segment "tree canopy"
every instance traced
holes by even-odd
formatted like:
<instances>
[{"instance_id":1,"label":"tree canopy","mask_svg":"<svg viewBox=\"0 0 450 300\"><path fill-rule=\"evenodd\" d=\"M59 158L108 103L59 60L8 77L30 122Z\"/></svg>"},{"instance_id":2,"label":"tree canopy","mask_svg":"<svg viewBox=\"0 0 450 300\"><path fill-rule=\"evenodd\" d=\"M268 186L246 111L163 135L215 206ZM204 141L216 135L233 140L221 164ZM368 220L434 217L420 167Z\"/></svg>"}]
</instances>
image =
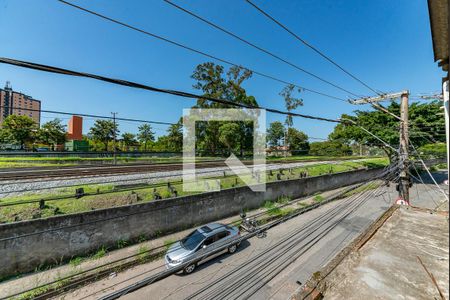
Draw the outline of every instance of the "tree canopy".
<instances>
[{"instance_id":1,"label":"tree canopy","mask_svg":"<svg viewBox=\"0 0 450 300\"><path fill-rule=\"evenodd\" d=\"M38 126L33 119L27 116L19 115L10 115L4 119L0 132L0 136L1 140L7 143L18 144L23 149L26 143L33 142L35 137Z\"/></svg>"},{"instance_id":2,"label":"tree canopy","mask_svg":"<svg viewBox=\"0 0 450 300\"><path fill-rule=\"evenodd\" d=\"M148 143L153 142L155 139L154 132L153 132L150 124L143 124L138 127L138 131L137 138L140 142L144 144L144 151L148 151L147 150Z\"/></svg>"},{"instance_id":3,"label":"tree canopy","mask_svg":"<svg viewBox=\"0 0 450 300\"><path fill-rule=\"evenodd\" d=\"M119 133L118 124L114 124L114 122L110 120L96 120L93 126L90 128L89 135L93 140L100 141L104 143L104 150L107 151L108 149L108 142L112 140L113 140L114 135L114 133L117 137Z\"/></svg>"},{"instance_id":4,"label":"tree canopy","mask_svg":"<svg viewBox=\"0 0 450 300\"><path fill-rule=\"evenodd\" d=\"M399 121L392 116L379 110L367 111L356 110L354 115L343 114L340 119L350 119L358 125L344 124L340 123L335 127L333 132L329 135L329 139L335 141L340 141L348 145L354 143L374 145L382 148L389 157L392 157L394 151L366 132L356 125L362 126L395 148L399 146ZM440 135L439 131L433 129L443 128L444 120L439 114L441 104L436 101L428 103L420 103L416 102L409 105L409 119L410 141L417 147L427 144L437 142L445 142L445 136ZM391 102L386 109L390 112L400 116L400 105L395 102Z\"/></svg>"},{"instance_id":5,"label":"tree canopy","mask_svg":"<svg viewBox=\"0 0 450 300\"><path fill-rule=\"evenodd\" d=\"M306 152L310 149L309 148L308 136L303 132L294 128L290 127L289 129L288 127L287 138L287 145L291 151L297 151Z\"/></svg>"},{"instance_id":6,"label":"tree canopy","mask_svg":"<svg viewBox=\"0 0 450 300\"><path fill-rule=\"evenodd\" d=\"M310 148L309 153L310 155L323 156L338 156L351 155L352 151L350 147L338 141L325 141L321 142L314 142L309 144Z\"/></svg>"},{"instance_id":7,"label":"tree canopy","mask_svg":"<svg viewBox=\"0 0 450 300\"><path fill-rule=\"evenodd\" d=\"M52 145L55 150L56 145L60 145L65 143L67 137L66 134L66 125L63 125L61 119L55 118L57 119L44 123L41 127L37 132L38 140L45 144Z\"/></svg>"},{"instance_id":8,"label":"tree canopy","mask_svg":"<svg viewBox=\"0 0 450 300\"><path fill-rule=\"evenodd\" d=\"M269 127L267 130L267 134L266 136L268 144L273 147L280 146L282 143L284 136L284 127L282 123L278 121L277 121L270 123Z\"/></svg>"},{"instance_id":9,"label":"tree canopy","mask_svg":"<svg viewBox=\"0 0 450 300\"><path fill-rule=\"evenodd\" d=\"M225 71L224 67L211 62L207 62L197 66L191 77L197 82L192 87L202 91L202 95L217 98L224 99L232 102L255 106L258 105L256 99L252 96L247 95L245 88L241 85L252 76L252 72L246 69L240 67L234 66ZM239 150L242 156L244 150L252 147L252 136L253 128L251 122L209 121L211 122L197 122L196 127L196 148L214 154L226 149L231 150L229 144L223 143L233 137L230 132L231 127L235 131L234 138L238 146L234 150ZM225 104L217 103L202 99L198 99L195 107L200 108L234 108L233 106ZM222 139L219 128L226 123L234 123L239 126L227 126L222 129ZM227 138L223 137L226 131Z\"/></svg>"}]
</instances>

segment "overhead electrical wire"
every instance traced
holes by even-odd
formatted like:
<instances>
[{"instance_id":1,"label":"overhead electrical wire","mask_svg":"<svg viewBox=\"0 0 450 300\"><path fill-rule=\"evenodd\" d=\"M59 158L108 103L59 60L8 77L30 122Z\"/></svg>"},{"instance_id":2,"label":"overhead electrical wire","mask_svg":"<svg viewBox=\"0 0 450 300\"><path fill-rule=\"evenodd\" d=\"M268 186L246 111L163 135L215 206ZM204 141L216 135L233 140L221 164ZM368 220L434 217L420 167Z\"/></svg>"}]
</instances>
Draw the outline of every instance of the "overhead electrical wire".
<instances>
[{"instance_id":1,"label":"overhead electrical wire","mask_svg":"<svg viewBox=\"0 0 450 300\"><path fill-rule=\"evenodd\" d=\"M269 274L273 272L270 271L278 268L279 264L275 262L275 268L267 269L269 264L273 264L273 259L277 257L283 257L279 255L283 252L288 253L289 249L292 249L308 236L315 232L316 230L320 230L328 221L332 219L329 212L325 212L324 216L330 217L324 220L325 222L319 226L315 227L306 237L302 236L287 245L277 253L269 253L274 247L269 248L258 255L259 261L254 266L256 257L254 257L238 267L225 274L189 296L187 299L199 299L234 298L243 298L247 299L251 296L249 295L242 297L242 295L235 295L231 296L229 293L244 289L244 293L249 290L249 282L260 283L264 280L264 270L269 271ZM309 223L298 229L290 231L294 233L303 231L306 228L310 227L311 223ZM370 196L358 200L357 203L364 203ZM284 244L287 240L283 239L278 242L276 247ZM305 251L295 251L296 253L292 256L302 255ZM255 279L251 274L262 274ZM297 258L287 255L286 259L295 259ZM290 237L292 233L288 233L285 237ZM375 193L375 190L368 193L369 195ZM355 199L349 203L354 203L356 199ZM316 219L312 222L312 223L316 222ZM250 288L254 287L250 284ZM359 194L364 196L364 193ZM347 207L351 207L349 204ZM239 274L244 274L243 276Z\"/></svg>"},{"instance_id":2,"label":"overhead electrical wire","mask_svg":"<svg viewBox=\"0 0 450 300\"><path fill-rule=\"evenodd\" d=\"M249 0L246 0L249 4L265 16L282 28L303 44L315 52L338 68L349 76L357 81L376 94L381 95L382 93L378 91L371 87L363 81L345 69L328 56L321 51L317 48L309 43L284 25L269 14L263 10L255 4Z\"/></svg>"},{"instance_id":3,"label":"overhead electrical wire","mask_svg":"<svg viewBox=\"0 0 450 300\"><path fill-rule=\"evenodd\" d=\"M439 190L444 196L444 197L448 203L449 200L449 197L439 185L436 181L434 177L431 173L429 169L426 165L413 143L412 143L410 139L408 139L409 143L412 147L418 158L418 159L423 166L426 171L433 182Z\"/></svg>"},{"instance_id":4,"label":"overhead electrical wire","mask_svg":"<svg viewBox=\"0 0 450 300\"><path fill-rule=\"evenodd\" d=\"M151 91L161 93L173 95L186 98L207 100L213 102L242 108L253 109L263 109L269 112L283 115L287 115L336 123L340 123L341 121L334 119L320 117L302 114L275 109L238 103L228 100L222 99L175 90L165 89L155 87L126 80L112 78L94 74L75 71L46 65L23 61L8 58L0 57L0 63L8 64L21 67L58 74L81 77L90 78L119 85Z\"/></svg>"},{"instance_id":5,"label":"overhead electrical wire","mask_svg":"<svg viewBox=\"0 0 450 300\"><path fill-rule=\"evenodd\" d=\"M22 294L28 292L47 286L54 284L60 281L72 278L88 272L96 270L115 263L119 262L147 253L153 252L156 250L162 250L168 246L164 245L162 246L158 246L144 251L137 254L134 254L121 258L106 263L83 271L79 273L69 275L60 279L48 282L36 287L14 294L7 296L10 297L14 297ZM361 183L354 186L342 192L337 193L329 198L344 194L349 191L358 188L365 183ZM281 208L290 205L294 202L301 201L311 196L307 196L297 200L297 199L291 202L284 204L278 207ZM270 211L264 211L255 214L251 216L253 218L262 216L270 213ZM161 265L153 269L148 270L144 273L155 270L161 267ZM231 225L235 224L232 222L222 225L224 226ZM79 281L75 281L75 285L79 284ZM63 286L62 289L69 287L67 286ZM369 183L369 180L364 181ZM38 298L42 297L41 294Z\"/></svg>"},{"instance_id":6,"label":"overhead electrical wire","mask_svg":"<svg viewBox=\"0 0 450 300\"><path fill-rule=\"evenodd\" d=\"M120 261L136 256L137 255L132 255L121 259L106 263L106 264L89 269L80 273L81 274L70 275L64 278L64 279L68 279L84 273L104 267L104 266L119 262ZM16 296L22 294L22 293L31 291L39 288L44 286L48 286L57 282L58 280L54 281L52 281L44 284L38 287L32 288L26 291L21 292L10 296ZM268 211L264 212L261 212L254 215L252 215L252 217L256 217L262 215L268 214L270 212ZM158 247L150 249L146 251L145 252L149 253L159 248L167 247L165 246L160 246L162 247ZM360 186L362 184L358 184L351 188L349 189L354 189ZM282 205L279 207L283 207L287 205L291 205L292 203L291 202ZM346 191L338 193L336 194L344 194L349 191L347 189ZM387 172L392 172L392 168L385 167L387 168L384 169L391 170ZM386 173L382 173L385 175L380 175L377 178L387 175ZM80 281L76 281L74 284L77 285ZM300 198L300 199L294 201L299 201L303 199L304 198ZM227 224L232 226L232 223ZM364 181L367 183L369 180ZM331 196L331 198L335 197L336 196ZM18 237L13 237L16 238L20 238L20 236ZM83 278L81 281L85 281ZM46 296L49 293L45 293ZM68 284L70 286L73 284ZM63 289L67 287L62 287ZM38 296L39 298L42 296Z\"/></svg>"},{"instance_id":7,"label":"overhead electrical wire","mask_svg":"<svg viewBox=\"0 0 450 300\"><path fill-rule=\"evenodd\" d=\"M111 294L102 297L99 299L115 299L125 295L126 294L136 290L154 282L158 280L163 273L167 274L167 271L163 271L159 273L143 279L124 288L111 293ZM331 216L327 213L321 216L317 219L310 223L305 226L307 228L318 222L322 218L329 217ZM296 215L296 213L291 214L293 215L288 215L280 220L274 222L275 225L283 222ZM266 230L274 226L272 223L264 226L264 229L260 230ZM105 288L88 296L92 296L97 293L105 291L108 288ZM150 272L147 270L139 274L142 275ZM197 294L193 294L187 299L190 299ZM207 289L212 284L210 284L203 289ZM329 201L323 201L322 204L324 204ZM356 194L357 199L361 196ZM351 205L354 201L349 201ZM158 268L155 268L150 271L156 270ZM351 198L355 195L351 195L350 198ZM368 193L375 193L372 191ZM247 237L248 236L244 236L243 239ZM164 267L163 264L160 268ZM370 197L366 197L366 200ZM214 298L213 296L209 298ZM234 273L235 271L230 272ZM267 252L267 250L263 252ZM125 280L124 282L129 280ZM303 229L299 230L302 231ZM319 229L319 227L316 228Z\"/></svg>"},{"instance_id":8,"label":"overhead electrical wire","mask_svg":"<svg viewBox=\"0 0 450 300\"><path fill-rule=\"evenodd\" d=\"M46 283L37 287L32 288L13 295L9 295L8 297L12 297L17 296L24 293L56 283L61 280L69 279L84 273L91 271L119 262L147 253L153 253L157 250L163 250L167 248L167 245L163 245L161 246L157 246L153 248L147 249L144 251L121 258L106 263L86 270L80 273L72 274L66 277ZM263 211L250 216L254 218L270 214L270 211ZM235 222L230 222L222 225L223 227L228 226L233 226ZM161 266L157 266L156 268L151 269L144 272L145 273L161 268ZM292 201L295 202L300 201L310 197L308 196ZM292 203L288 203L278 206L281 208L293 204ZM176 249L179 249L179 246L174 248L168 251L176 251ZM351 189L347 189L346 191L356 189L356 187ZM172 242L174 244L182 239ZM341 192L337 194L340 195L346 192ZM62 286L63 289L67 288L67 286ZM360 185L356 185L357 187L362 186ZM93 295L97 293L91 294ZM125 280L128 281L129 279Z\"/></svg>"},{"instance_id":9,"label":"overhead electrical wire","mask_svg":"<svg viewBox=\"0 0 450 300\"><path fill-rule=\"evenodd\" d=\"M333 99L342 101L347 102L347 99L341 98L308 88L280 79L271 75L266 74L252 69L247 67L213 55L169 39L164 37L136 27L118 20L101 14L85 8L74 4L70 2L62 0L56 0L62 3L67 5L98 17L141 33L155 38L174 45L196 53L201 55L221 62L229 65L242 68L248 70L257 75L285 84L293 85L306 91L328 97Z\"/></svg>"},{"instance_id":10,"label":"overhead electrical wire","mask_svg":"<svg viewBox=\"0 0 450 300\"><path fill-rule=\"evenodd\" d=\"M33 112L49 113L54 114L65 115L80 116L93 118L100 119L107 119L132 122L147 123L151 124L168 125L176 125L176 123L163 122L159 121L155 121L136 119L126 118L107 116L97 115L82 113L76 113L59 111L49 110L35 109L13 106L4 106L0 105L0 108L11 108L17 110L21 110Z\"/></svg>"},{"instance_id":11,"label":"overhead electrical wire","mask_svg":"<svg viewBox=\"0 0 450 300\"><path fill-rule=\"evenodd\" d=\"M168 0L164 0L165 2L178 9L217 29L238 40L260 51L265 53L278 60L293 67L298 70L309 75L310 76L315 78L342 91L352 95L356 97L361 97L358 95L319 76L283 58L278 55L263 48L249 41L226 29L198 15L193 12L174 3Z\"/></svg>"},{"instance_id":12,"label":"overhead electrical wire","mask_svg":"<svg viewBox=\"0 0 450 300\"><path fill-rule=\"evenodd\" d=\"M302 114L270 108L258 106L248 105L227 100L201 95L176 90L164 89L151 86L121 79L116 79L99 75L70 70L57 67L18 60L8 58L0 57L0 63L8 64L25 68L58 74L80 77L90 78L119 85L124 86L173 95L186 98L207 100L212 102L219 103L241 108L252 109L262 109L268 112L285 115L335 123L342 123L346 124L350 123L359 127L389 147L392 148L389 144L376 135L349 119L332 119L321 117Z\"/></svg>"}]
</instances>

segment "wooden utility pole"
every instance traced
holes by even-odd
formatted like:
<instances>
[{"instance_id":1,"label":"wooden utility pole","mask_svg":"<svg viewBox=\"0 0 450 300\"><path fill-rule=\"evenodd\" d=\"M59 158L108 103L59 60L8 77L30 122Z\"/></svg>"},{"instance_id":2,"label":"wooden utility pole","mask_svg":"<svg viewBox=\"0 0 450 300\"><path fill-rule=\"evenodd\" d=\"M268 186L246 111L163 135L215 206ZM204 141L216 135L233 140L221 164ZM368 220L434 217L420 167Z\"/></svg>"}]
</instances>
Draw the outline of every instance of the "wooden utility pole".
<instances>
[{"instance_id":1,"label":"wooden utility pole","mask_svg":"<svg viewBox=\"0 0 450 300\"><path fill-rule=\"evenodd\" d=\"M403 200L409 203L409 194L410 180L408 170L409 172L409 157L408 153L409 149L408 118L408 105L409 91L405 90L400 92L385 94L373 97L369 97L348 101L353 104L371 104L375 108L384 112L394 117L400 121L400 147L399 151L400 165L400 179L398 187L399 194ZM401 98L401 115L397 116L376 103L378 102L397 99L397 98Z\"/></svg>"},{"instance_id":2,"label":"wooden utility pole","mask_svg":"<svg viewBox=\"0 0 450 300\"><path fill-rule=\"evenodd\" d=\"M410 180L408 172L409 168L409 157L408 153L409 147L408 113L408 102L409 95L407 91L401 95L400 119L401 117L402 121L400 124L400 166L401 170L400 177L399 192L403 199L409 203L409 190Z\"/></svg>"},{"instance_id":3,"label":"wooden utility pole","mask_svg":"<svg viewBox=\"0 0 450 300\"><path fill-rule=\"evenodd\" d=\"M115 165L117 164L116 151L116 116L117 112L111 112L111 113L113 117L113 164Z\"/></svg>"}]
</instances>

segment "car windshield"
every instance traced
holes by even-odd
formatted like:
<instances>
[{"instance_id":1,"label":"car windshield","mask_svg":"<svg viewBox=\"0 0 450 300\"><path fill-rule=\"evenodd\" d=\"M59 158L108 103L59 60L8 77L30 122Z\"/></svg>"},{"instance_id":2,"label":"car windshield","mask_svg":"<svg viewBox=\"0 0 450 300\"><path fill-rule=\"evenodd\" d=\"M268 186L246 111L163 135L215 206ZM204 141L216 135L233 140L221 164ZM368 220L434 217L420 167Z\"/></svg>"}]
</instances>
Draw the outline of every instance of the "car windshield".
<instances>
[{"instance_id":1,"label":"car windshield","mask_svg":"<svg viewBox=\"0 0 450 300\"><path fill-rule=\"evenodd\" d=\"M205 238L205 237L202 233L197 230L195 230L185 238L182 240L181 241L182 246L186 249L188 250L192 250L196 248Z\"/></svg>"}]
</instances>

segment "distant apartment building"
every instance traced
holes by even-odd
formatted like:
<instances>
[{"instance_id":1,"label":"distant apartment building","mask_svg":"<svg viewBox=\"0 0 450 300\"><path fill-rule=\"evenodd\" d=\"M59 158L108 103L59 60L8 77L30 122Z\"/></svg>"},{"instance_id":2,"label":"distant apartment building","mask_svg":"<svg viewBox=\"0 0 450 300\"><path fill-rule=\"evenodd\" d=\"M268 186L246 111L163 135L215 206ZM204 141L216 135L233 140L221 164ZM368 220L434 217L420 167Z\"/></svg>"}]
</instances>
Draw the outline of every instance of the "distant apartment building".
<instances>
[{"instance_id":1,"label":"distant apartment building","mask_svg":"<svg viewBox=\"0 0 450 300\"><path fill-rule=\"evenodd\" d=\"M4 89L0 89L0 124L3 123L4 119L10 115L22 115L31 117L36 123L36 124L40 125L41 109L41 101L34 99L30 96L28 96L19 92L13 91L11 86L9 82L6 82Z\"/></svg>"}]
</instances>

